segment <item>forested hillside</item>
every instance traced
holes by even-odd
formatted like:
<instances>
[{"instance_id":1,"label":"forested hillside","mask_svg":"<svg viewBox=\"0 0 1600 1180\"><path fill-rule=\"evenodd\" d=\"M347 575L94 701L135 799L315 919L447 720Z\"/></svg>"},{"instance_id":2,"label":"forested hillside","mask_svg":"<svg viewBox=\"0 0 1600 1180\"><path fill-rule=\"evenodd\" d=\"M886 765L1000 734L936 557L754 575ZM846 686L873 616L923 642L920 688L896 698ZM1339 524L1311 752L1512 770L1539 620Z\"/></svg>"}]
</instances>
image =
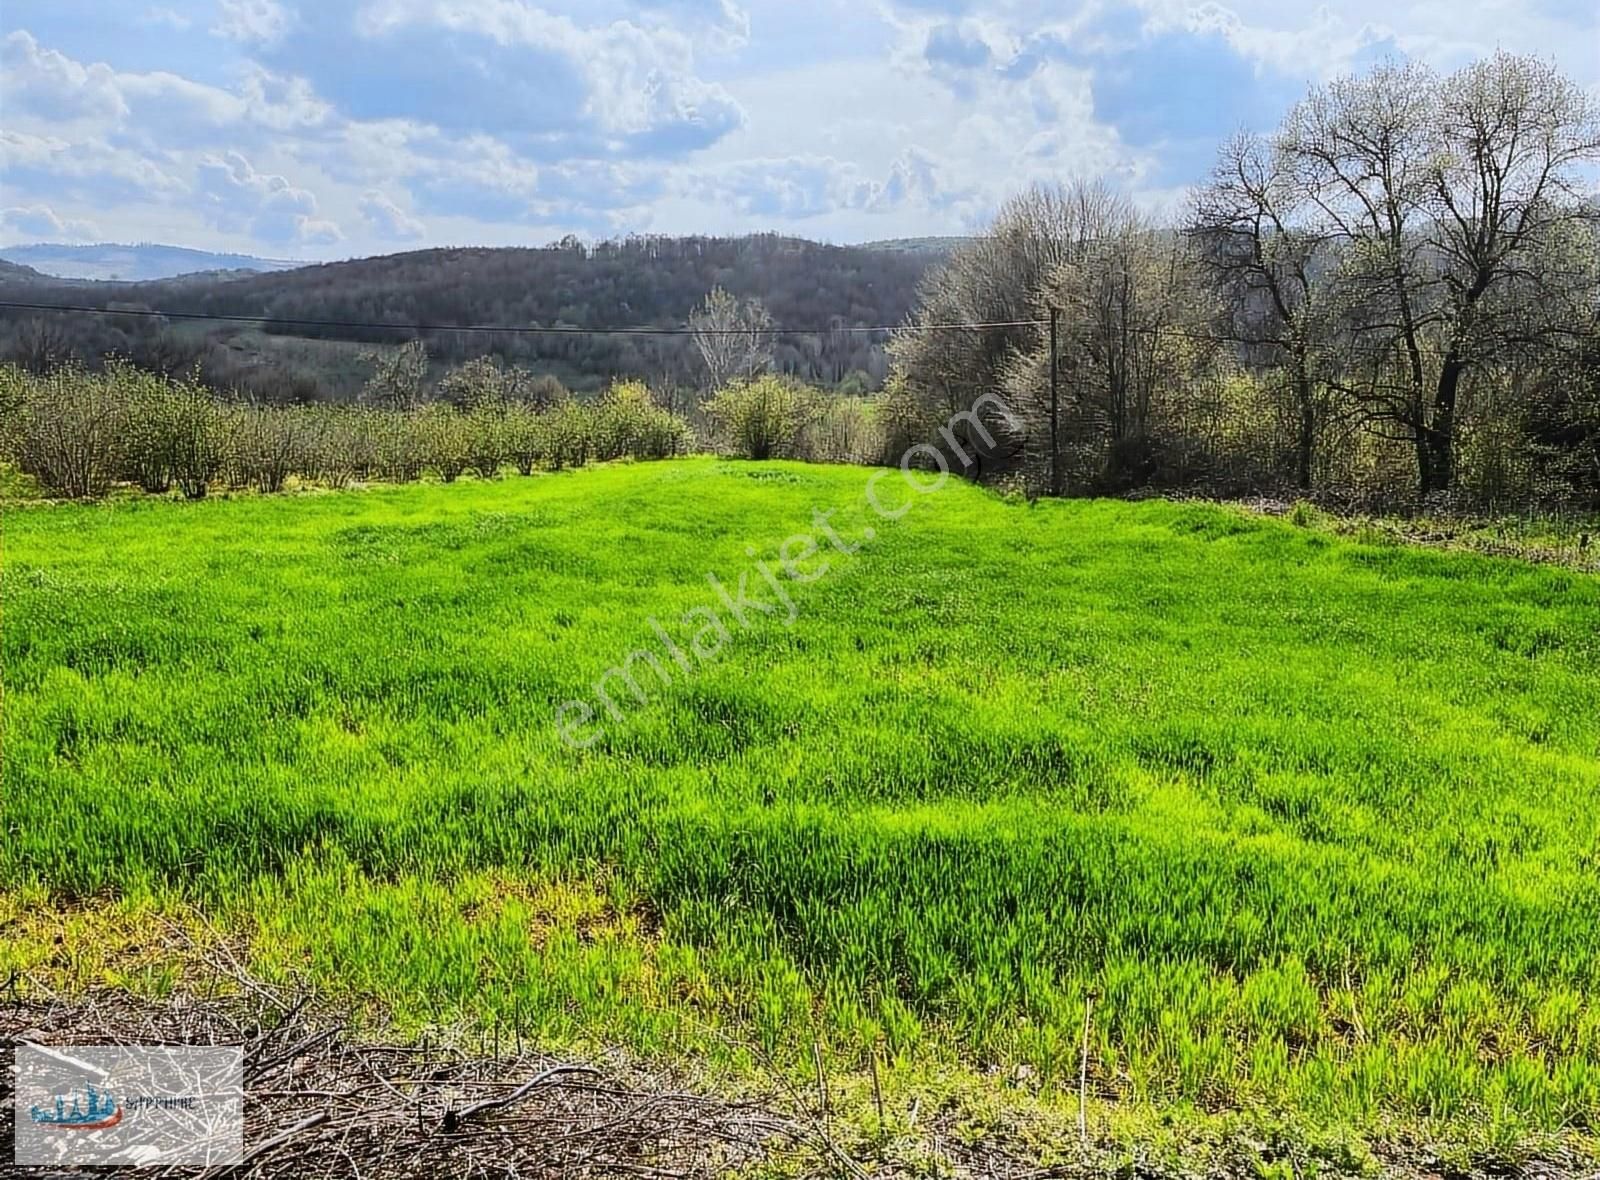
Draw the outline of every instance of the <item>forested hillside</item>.
<instances>
[{"instance_id":1,"label":"forested hillside","mask_svg":"<svg viewBox=\"0 0 1600 1180\"><path fill-rule=\"evenodd\" d=\"M833 246L768 235L748 238L633 238L587 246L571 240L546 248L436 249L207 282L193 279L134 284L60 285L32 278L24 289L0 275L0 298L121 308L368 324L680 327L713 287L763 301L777 328L818 330L777 340L773 367L811 381L834 385L850 378L875 386L887 372L882 335L839 333L837 327L898 324L906 318L931 255ZM349 362L350 341L365 346L404 343L415 334L385 327L299 326L256 330L249 324L170 321L145 317L6 312L0 323L0 355L36 369L74 355L92 364L112 353L162 371L186 370L198 363L211 384L242 385L272 400L340 399L358 389L365 372ZM488 354L555 375L576 388L594 387L619 374L642 376L664 384L695 384L699 355L688 337L554 336L428 330L420 336L437 366Z\"/></svg>"}]
</instances>

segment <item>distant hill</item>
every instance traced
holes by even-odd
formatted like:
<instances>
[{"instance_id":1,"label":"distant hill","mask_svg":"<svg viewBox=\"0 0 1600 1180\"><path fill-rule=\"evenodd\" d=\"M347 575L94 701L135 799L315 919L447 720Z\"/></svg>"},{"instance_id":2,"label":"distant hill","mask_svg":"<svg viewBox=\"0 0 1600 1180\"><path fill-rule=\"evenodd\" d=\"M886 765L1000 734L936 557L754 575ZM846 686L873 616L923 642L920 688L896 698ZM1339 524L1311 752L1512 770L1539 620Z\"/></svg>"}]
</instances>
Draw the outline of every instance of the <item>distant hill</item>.
<instances>
[{"instance_id":1,"label":"distant hill","mask_svg":"<svg viewBox=\"0 0 1600 1180\"><path fill-rule=\"evenodd\" d=\"M245 255L221 253L157 244L128 245L107 243L88 245L32 244L0 248L0 259L25 265L48 276L81 280L142 282L207 272L278 272L305 264L293 261L264 259Z\"/></svg>"},{"instance_id":2,"label":"distant hill","mask_svg":"<svg viewBox=\"0 0 1600 1180\"><path fill-rule=\"evenodd\" d=\"M31 267L0 259L0 281L31 281L49 278Z\"/></svg>"},{"instance_id":3,"label":"distant hill","mask_svg":"<svg viewBox=\"0 0 1600 1180\"><path fill-rule=\"evenodd\" d=\"M952 236L924 237L881 240L862 244L860 248L874 251L931 255L943 259L974 239L968 237Z\"/></svg>"},{"instance_id":4,"label":"distant hill","mask_svg":"<svg viewBox=\"0 0 1600 1180\"><path fill-rule=\"evenodd\" d=\"M838 332L838 327L896 326L906 319L933 253L832 246L770 234L740 238L636 238L585 245L573 241L541 248L457 248L433 249L219 279L100 284L30 283L27 297L74 304L322 323L257 327L248 323L114 316L64 315L52 318L53 344L92 363L111 353L170 370L198 363L214 383L247 385L264 397L302 400L353 396L367 370L357 359L362 347L400 344L413 337L406 324L681 328L714 285L763 302L780 328L805 331L777 339L774 360L778 369L817 383L836 384L857 373L874 386L887 372L886 334ZM595 389L617 375L640 376L664 385L690 386L699 381L701 361L690 337L442 331L420 332L438 373L445 366L490 353L561 379L574 389ZM39 331L23 328L30 315L0 315L0 358L40 339Z\"/></svg>"}]
</instances>

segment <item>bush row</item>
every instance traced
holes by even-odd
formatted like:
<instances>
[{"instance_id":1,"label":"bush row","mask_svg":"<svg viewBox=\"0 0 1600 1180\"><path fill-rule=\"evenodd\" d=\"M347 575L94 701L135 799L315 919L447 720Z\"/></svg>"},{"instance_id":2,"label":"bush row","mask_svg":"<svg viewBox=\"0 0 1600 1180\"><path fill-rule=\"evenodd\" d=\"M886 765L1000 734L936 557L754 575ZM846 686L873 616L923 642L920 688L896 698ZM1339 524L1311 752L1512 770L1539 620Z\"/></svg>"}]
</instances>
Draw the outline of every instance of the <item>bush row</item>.
<instances>
[{"instance_id":1,"label":"bush row","mask_svg":"<svg viewBox=\"0 0 1600 1180\"><path fill-rule=\"evenodd\" d=\"M478 398L465 408L438 401L410 410L364 406L271 407L222 397L195 380L176 380L114 362L98 373L68 366L39 377L0 367L0 444L5 456L58 495L76 498L102 497L115 483L127 483L156 494L176 489L189 498L201 498L218 486L278 492L292 476L337 487L372 479L410 482L428 473L450 482L468 470L491 479L510 466L523 474L579 466L593 460L665 458L692 450L693 432L684 420L654 404L642 383L619 383L592 403L566 398L544 405L493 397Z\"/></svg>"},{"instance_id":2,"label":"bush row","mask_svg":"<svg viewBox=\"0 0 1600 1180\"><path fill-rule=\"evenodd\" d=\"M728 385L715 393L703 406L714 442L722 453L750 459L793 458L812 462L897 465L911 444L921 441L926 432L923 411L895 379L871 398L830 394L786 377L768 374Z\"/></svg>"}]
</instances>

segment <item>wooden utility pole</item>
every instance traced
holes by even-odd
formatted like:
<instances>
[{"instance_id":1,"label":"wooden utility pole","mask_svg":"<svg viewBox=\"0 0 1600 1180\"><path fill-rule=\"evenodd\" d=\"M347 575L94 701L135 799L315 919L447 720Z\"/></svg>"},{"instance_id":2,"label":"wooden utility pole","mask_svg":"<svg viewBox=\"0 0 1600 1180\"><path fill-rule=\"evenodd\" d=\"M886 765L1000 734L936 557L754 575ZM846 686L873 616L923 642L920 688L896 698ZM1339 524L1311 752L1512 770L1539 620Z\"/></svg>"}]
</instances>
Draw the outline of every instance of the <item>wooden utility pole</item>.
<instances>
[{"instance_id":1,"label":"wooden utility pole","mask_svg":"<svg viewBox=\"0 0 1600 1180\"><path fill-rule=\"evenodd\" d=\"M1059 376L1058 343L1059 308L1052 306L1049 310L1050 384L1050 486L1052 495L1058 497L1062 494L1059 435Z\"/></svg>"}]
</instances>

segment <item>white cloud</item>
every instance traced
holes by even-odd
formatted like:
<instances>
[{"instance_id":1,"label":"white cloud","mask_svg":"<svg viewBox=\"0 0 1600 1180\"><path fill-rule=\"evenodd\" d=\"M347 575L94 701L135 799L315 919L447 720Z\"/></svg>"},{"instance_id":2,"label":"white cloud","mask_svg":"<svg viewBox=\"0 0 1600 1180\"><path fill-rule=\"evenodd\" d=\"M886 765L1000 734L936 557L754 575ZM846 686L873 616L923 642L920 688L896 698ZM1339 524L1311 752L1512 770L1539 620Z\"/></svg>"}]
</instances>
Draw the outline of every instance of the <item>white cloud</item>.
<instances>
[{"instance_id":1,"label":"white cloud","mask_svg":"<svg viewBox=\"0 0 1600 1180\"><path fill-rule=\"evenodd\" d=\"M187 31L193 23L190 17L170 7L162 6L154 6L147 9L141 18L142 23L150 25L164 26L179 32Z\"/></svg>"},{"instance_id":2,"label":"white cloud","mask_svg":"<svg viewBox=\"0 0 1600 1180\"><path fill-rule=\"evenodd\" d=\"M604 155L672 157L712 144L744 123L744 112L727 88L697 75L693 37L668 23L619 20L591 26L520 0L372 0L358 9L350 27L368 43L361 51L379 66L351 99L372 116L421 118L447 128L470 121L476 128L517 141L523 150L547 156ZM334 5L318 29L308 28L282 51L327 90L342 86L349 61L319 53L319 39L340 27ZM437 73L447 79L448 92L424 117L417 107L421 77Z\"/></svg>"},{"instance_id":3,"label":"white cloud","mask_svg":"<svg viewBox=\"0 0 1600 1180\"><path fill-rule=\"evenodd\" d=\"M56 130L75 123L101 137L130 141L156 151L238 142L247 131L255 134L309 131L331 122L334 114L303 79L280 76L252 65L235 90L222 89L169 71L119 72L104 63L84 64L56 50L42 48L28 32L19 30L0 41L0 91L8 113L32 116Z\"/></svg>"},{"instance_id":4,"label":"white cloud","mask_svg":"<svg viewBox=\"0 0 1600 1180\"><path fill-rule=\"evenodd\" d=\"M423 223L408 214L384 194L376 190L369 190L363 195L360 205L362 215L378 237L385 240L415 240L424 236L425 230Z\"/></svg>"},{"instance_id":5,"label":"white cloud","mask_svg":"<svg viewBox=\"0 0 1600 1180\"><path fill-rule=\"evenodd\" d=\"M1241 57L1285 75L1324 79L1348 71L1356 55L1367 46L1386 40L1393 31L1369 24L1350 25L1325 7L1320 7L1300 27L1284 29L1246 23L1235 11L1213 0L1209 0L1185 12L1176 26L1191 34L1215 34L1223 38ZM1158 21L1151 27L1159 29L1175 26Z\"/></svg>"},{"instance_id":6,"label":"white cloud","mask_svg":"<svg viewBox=\"0 0 1600 1180\"><path fill-rule=\"evenodd\" d=\"M21 237L59 241L79 241L94 240L98 235L98 229L93 221L60 217L49 205L39 204L0 209L0 233L8 237Z\"/></svg>"},{"instance_id":7,"label":"white cloud","mask_svg":"<svg viewBox=\"0 0 1600 1180\"><path fill-rule=\"evenodd\" d=\"M17 29L0 41L0 100L9 114L24 113L59 122L83 118L116 119L128 112L118 88L113 71L103 63L85 66L55 50L42 48L29 32Z\"/></svg>"},{"instance_id":8,"label":"white cloud","mask_svg":"<svg viewBox=\"0 0 1600 1180\"><path fill-rule=\"evenodd\" d=\"M238 95L171 73L114 74L114 84L129 117L124 121L132 133L144 140L169 144L195 142L196 138L238 122L245 117L245 105Z\"/></svg>"},{"instance_id":9,"label":"white cloud","mask_svg":"<svg viewBox=\"0 0 1600 1180\"><path fill-rule=\"evenodd\" d=\"M374 249L395 241L524 241L636 231L733 232L772 228L838 240L963 231L983 222L1008 194L1033 181L1104 173L1152 202L1202 174L1217 141L1238 125L1271 125L1311 80L1358 67L1385 51L1406 52L1444 70L1496 46L1549 54L1600 95L1600 61L1592 56L1593 0L1495 0L1475 7L1434 0L1352 0L1323 8L1266 0L908 0L564 0L139 0L126 19L127 41L78 33L68 19L0 31L0 158L8 204L33 225L71 227L89 214L114 238L159 231L197 245L295 247L295 254Z\"/></svg>"},{"instance_id":10,"label":"white cloud","mask_svg":"<svg viewBox=\"0 0 1600 1180\"><path fill-rule=\"evenodd\" d=\"M5 174L8 190L22 192L66 192L105 204L126 201L164 200L178 197L188 189L183 181L142 155L93 140L74 142L18 131L0 130L0 173Z\"/></svg>"},{"instance_id":11,"label":"white cloud","mask_svg":"<svg viewBox=\"0 0 1600 1180\"><path fill-rule=\"evenodd\" d=\"M332 125L339 121L333 107L318 96L308 81L302 78L277 75L257 66L252 66L241 84L238 92L246 118L261 128L277 132L303 131Z\"/></svg>"},{"instance_id":12,"label":"white cloud","mask_svg":"<svg viewBox=\"0 0 1600 1180\"><path fill-rule=\"evenodd\" d=\"M730 53L746 45L750 39L751 25L749 12L735 0L631 0L632 6L647 17L655 17L665 22L682 21L687 25L686 33L716 52Z\"/></svg>"},{"instance_id":13,"label":"white cloud","mask_svg":"<svg viewBox=\"0 0 1600 1180\"><path fill-rule=\"evenodd\" d=\"M204 209L212 223L228 232L245 232L266 243L330 244L344 237L336 223L318 217L318 201L310 191L294 186L283 175L259 173L241 153L232 150L221 157L207 156L198 169L197 191L204 201Z\"/></svg>"},{"instance_id":14,"label":"white cloud","mask_svg":"<svg viewBox=\"0 0 1600 1180\"><path fill-rule=\"evenodd\" d=\"M294 25L295 14L275 0L220 0L218 21L210 29L214 35L249 45L270 46L280 41Z\"/></svg>"},{"instance_id":15,"label":"white cloud","mask_svg":"<svg viewBox=\"0 0 1600 1180\"><path fill-rule=\"evenodd\" d=\"M806 220L846 212L897 215L913 211L951 211L974 200L975 192L950 181L943 163L921 147L907 147L892 160L881 179L868 175L862 167L826 155L742 160L709 174L687 171L680 179L681 191L730 207L741 214L775 221Z\"/></svg>"}]
</instances>

